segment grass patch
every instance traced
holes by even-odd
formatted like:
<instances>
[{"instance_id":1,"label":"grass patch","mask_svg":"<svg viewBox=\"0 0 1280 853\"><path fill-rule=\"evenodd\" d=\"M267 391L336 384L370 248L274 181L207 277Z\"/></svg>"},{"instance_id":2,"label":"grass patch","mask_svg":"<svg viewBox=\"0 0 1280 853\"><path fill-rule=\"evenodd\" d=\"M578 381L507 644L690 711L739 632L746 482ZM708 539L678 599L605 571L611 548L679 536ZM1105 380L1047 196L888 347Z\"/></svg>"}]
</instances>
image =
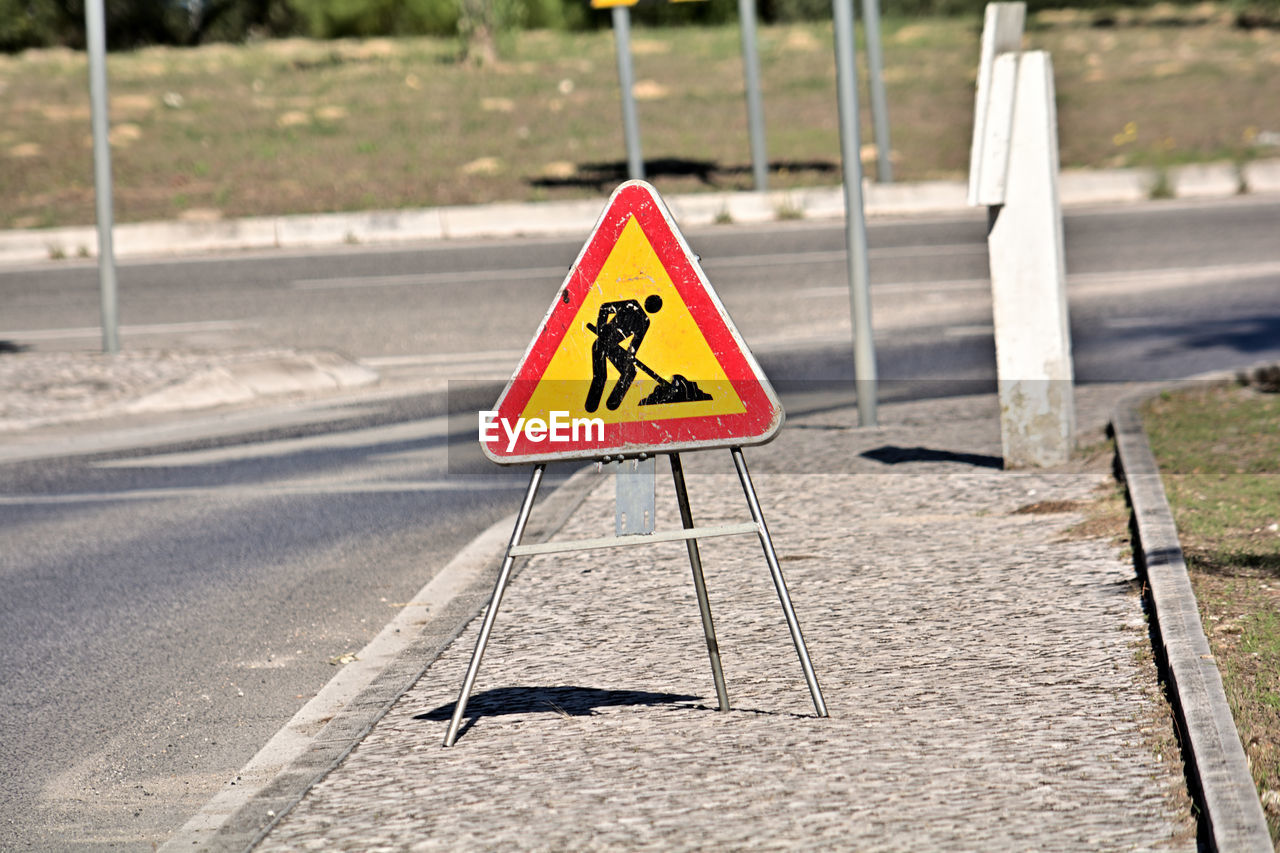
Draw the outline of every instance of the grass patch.
<instances>
[{"instance_id":1,"label":"grass patch","mask_svg":"<svg viewBox=\"0 0 1280 853\"><path fill-rule=\"evenodd\" d=\"M456 40L424 38L317 41L294 39L183 49L157 47L109 56L116 217L123 221L174 219L186 208L211 209L226 217L601 196L626 177L612 34L606 31L575 33L536 31L515 34L510 59L481 69L457 62ZM1280 33L1235 29L1224 12L1177 27L1146 23L1097 28L1087 19L1033 19L1026 45L1051 51L1057 79L1062 165L1069 168L1252 158L1279 128L1280 89L1272 84L1280 59ZM737 26L637 30L633 41L640 125L648 173L662 192L751 189L752 180ZM92 170L85 56L65 50L41 50L0 58L0 229L92 223ZM884 19L883 39L895 172L900 181L963 177L967 169L980 22L973 18ZM820 22L762 27L759 36L771 187L781 189L839 183L839 148L831 26ZM864 109L862 138L872 139L868 108Z\"/></svg>"},{"instance_id":2,"label":"grass patch","mask_svg":"<svg viewBox=\"0 0 1280 853\"><path fill-rule=\"evenodd\" d=\"M1263 796L1273 840L1280 842L1280 694L1280 394L1262 392L1256 385L1206 386L1186 392L1165 394L1149 403L1144 413L1146 428L1161 469L1203 621L1259 792Z\"/></svg>"}]
</instances>

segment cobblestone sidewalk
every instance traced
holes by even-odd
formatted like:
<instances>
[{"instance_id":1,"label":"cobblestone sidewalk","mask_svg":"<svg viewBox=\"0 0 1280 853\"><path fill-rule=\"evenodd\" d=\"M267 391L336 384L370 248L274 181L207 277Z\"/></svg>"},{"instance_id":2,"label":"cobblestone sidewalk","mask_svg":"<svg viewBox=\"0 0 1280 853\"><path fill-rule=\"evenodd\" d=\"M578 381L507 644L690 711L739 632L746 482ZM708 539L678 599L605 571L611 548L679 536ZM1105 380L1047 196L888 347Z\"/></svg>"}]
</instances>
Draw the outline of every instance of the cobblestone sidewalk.
<instances>
[{"instance_id":1,"label":"cobblestone sidewalk","mask_svg":"<svg viewBox=\"0 0 1280 853\"><path fill-rule=\"evenodd\" d=\"M348 758L293 809L259 846L260 851L330 850L621 849L1098 850L1195 849L1179 756L1158 754L1156 734L1170 725L1140 650L1149 647L1134 569L1118 542L1080 534L1081 508L1111 484L1104 463L1046 472L1001 472L996 405L991 397L883 407L879 429L852 430L850 411L792 417L776 443L746 453L832 716L817 719L755 537L705 540L702 552L733 711L718 713L684 546L680 543L531 558L507 591L458 743L450 750L439 745L479 627L476 619ZM749 519L727 451L685 456L695 522L701 526ZM613 484L604 479L556 538L580 538L611 533ZM680 526L664 460L659 462L659 528ZM1108 396L1086 390L1080 394L1080 422L1098 429Z\"/></svg>"}]
</instances>

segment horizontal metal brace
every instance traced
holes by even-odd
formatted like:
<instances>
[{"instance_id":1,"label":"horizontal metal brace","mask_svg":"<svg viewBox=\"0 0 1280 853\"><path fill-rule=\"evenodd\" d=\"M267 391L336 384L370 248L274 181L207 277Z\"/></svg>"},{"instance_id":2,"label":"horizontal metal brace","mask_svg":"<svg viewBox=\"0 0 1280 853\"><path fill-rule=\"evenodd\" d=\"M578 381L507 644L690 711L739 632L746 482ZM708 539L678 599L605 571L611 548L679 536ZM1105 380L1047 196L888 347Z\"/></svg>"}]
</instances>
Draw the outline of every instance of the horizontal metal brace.
<instances>
[{"instance_id":1,"label":"horizontal metal brace","mask_svg":"<svg viewBox=\"0 0 1280 853\"><path fill-rule=\"evenodd\" d=\"M659 542L709 538L723 536L760 533L760 527L754 522L745 522L737 524L655 532L651 534L618 536L592 539L513 546L508 550L511 557L648 544Z\"/></svg>"}]
</instances>

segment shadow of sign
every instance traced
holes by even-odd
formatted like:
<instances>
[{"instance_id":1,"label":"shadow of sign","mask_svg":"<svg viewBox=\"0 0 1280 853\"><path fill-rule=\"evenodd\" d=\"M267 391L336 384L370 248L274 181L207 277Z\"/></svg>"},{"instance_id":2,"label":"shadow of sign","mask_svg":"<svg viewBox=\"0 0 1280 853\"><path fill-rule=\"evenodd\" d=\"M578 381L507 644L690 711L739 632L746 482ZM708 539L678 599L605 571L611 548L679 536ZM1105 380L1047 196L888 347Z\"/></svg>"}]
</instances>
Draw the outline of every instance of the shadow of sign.
<instances>
[{"instance_id":1,"label":"shadow of sign","mask_svg":"<svg viewBox=\"0 0 1280 853\"><path fill-rule=\"evenodd\" d=\"M1188 348L1202 349L1220 347L1228 347L1240 353L1261 353L1273 350L1280 339L1280 316L1272 315L1241 319L1231 319L1219 321L1197 322L1194 328L1187 328L1182 345Z\"/></svg>"},{"instance_id":2,"label":"shadow of sign","mask_svg":"<svg viewBox=\"0 0 1280 853\"><path fill-rule=\"evenodd\" d=\"M1001 457L982 454L964 453L920 447L884 446L861 453L862 457L888 465L893 465L911 462L953 462L980 467L1003 469L1003 461Z\"/></svg>"},{"instance_id":3,"label":"shadow of sign","mask_svg":"<svg viewBox=\"0 0 1280 853\"><path fill-rule=\"evenodd\" d=\"M685 707L705 707L697 704L701 697L691 695L623 690L608 690L575 686L498 688L473 695L466 706L467 721L459 732L460 738L480 717L537 713L554 713L576 717L593 715L599 708L615 706L642 706L681 705ZM450 721L456 704L451 702L412 718L416 720Z\"/></svg>"},{"instance_id":4,"label":"shadow of sign","mask_svg":"<svg viewBox=\"0 0 1280 853\"><path fill-rule=\"evenodd\" d=\"M751 178L751 168L747 166L722 166L716 161L680 158L657 158L644 161L645 173L649 180L668 178L694 178L707 187L724 188L729 184L736 184L735 178ZM530 186L544 188L584 188L602 192L628 179L628 164L624 161L577 164L575 173L566 177L554 177L546 176L529 179ZM787 173L805 173L834 174L838 168L832 161L816 160L812 161L775 161L769 164L769 171L776 174Z\"/></svg>"}]
</instances>

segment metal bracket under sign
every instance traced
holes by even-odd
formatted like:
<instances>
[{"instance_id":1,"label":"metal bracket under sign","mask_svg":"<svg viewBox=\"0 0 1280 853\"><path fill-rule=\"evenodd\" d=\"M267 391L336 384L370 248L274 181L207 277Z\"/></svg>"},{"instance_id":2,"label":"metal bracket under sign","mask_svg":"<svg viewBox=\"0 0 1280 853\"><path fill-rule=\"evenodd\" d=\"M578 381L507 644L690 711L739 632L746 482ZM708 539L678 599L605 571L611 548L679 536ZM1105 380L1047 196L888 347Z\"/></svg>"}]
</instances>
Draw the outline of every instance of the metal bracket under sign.
<instances>
[{"instance_id":1,"label":"metal bracket under sign","mask_svg":"<svg viewBox=\"0 0 1280 853\"><path fill-rule=\"evenodd\" d=\"M640 534L652 534L655 529L655 497L656 457L650 456L644 459L625 459L608 465L615 470L616 484L615 531L616 536Z\"/></svg>"}]
</instances>

